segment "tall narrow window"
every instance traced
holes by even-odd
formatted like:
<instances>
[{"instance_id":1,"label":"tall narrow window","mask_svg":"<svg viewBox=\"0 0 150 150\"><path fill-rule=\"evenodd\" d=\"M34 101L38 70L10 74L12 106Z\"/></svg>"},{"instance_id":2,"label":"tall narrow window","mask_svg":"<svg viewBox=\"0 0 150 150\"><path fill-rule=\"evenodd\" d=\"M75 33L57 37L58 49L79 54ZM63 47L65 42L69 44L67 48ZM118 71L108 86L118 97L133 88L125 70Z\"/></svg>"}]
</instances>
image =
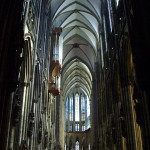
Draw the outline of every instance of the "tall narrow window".
<instances>
[{"instance_id":1,"label":"tall narrow window","mask_svg":"<svg viewBox=\"0 0 150 150\"><path fill-rule=\"evenodd\" d=\"M70 124L69 127L69 131L72 131L72 124Z\"/></svg>"},{"instance_id":2,"label":"tall narrow window","mask_svg":"<svg viewBox=\"0 0 150 150\"><path fill-rule=\"evenodd\" d=\"M85 121L85 101L83 93L81 96L81 121Z\"/></svg>"},{"instance_id":3,"label":"tall narrow window","mask_svg":"<svg viewBox=\"0 0 150 150\"><path fill-rule=\"evenodd\" d=\"M62 51L63 47L63 38L62 33L59 38L59 61L61 65L62 63L62 56L63 52L62 54L63 49Z\"/></svg>"},{"instance_id":4,"label":"tall narrow window","mask_svg":"<svg viewBox=\"0 0 150 150\"><path fill-rule=\"evenodd\" d=\"M70 121L73 121L73 96L71 96L70 101Z\"/></svg>"},{"instance_id":5,"label":"tall narrow window","mask_svg":"<svg viewBox=\"0 0 150 150\"><path fill-rule=\"evenodd\" d=\"M85 131L85 125L86 124L82 125L82 131Z\"/></svg>"},{"instance_id":6,"label":"tall narrow window","mask_svg":"<svg viewBox=\"0 0 150 150\"><path fill-rule=\"evenodd\" d=\"M75 96L75 121L79 121L79 95L78 92Z\"/></svg>"},{"instance_id":7,"label":"tall narrow window","mask_svg":"<svg viewBox=\"0 0 150 150\"><path fill-rule=\"evenodd\" d=\"M88 96L87 97L87 117L91 116L90 115L90 102Z\"/></svg>"},{"instance_id":8,"label":"tall narrow window","mask_svg":"<svg viewBox=\"0 0 150 150\"><path fill-rule=\"evenodd\" d=\"M66 120L68 120L68 99L67 97L66 104Z\"/></svg>"},{"instance_id":9,"label":"tall narrow window","mask_svg":"<svg viewBox=\"0 0 150 150\"><path fill-rule=\"evenodd\" d=\"M77 140L75 150L79 150L79 142Z\"/></svg>"},{"instance_id":10,"label":"tall narrow window","mask_svg":"<svg viewBox=\"0 0 150 150\"><path fill-rule=\"evenodd\" d=\"M90 102L88 96L87 97L87 128L86 126L87 129L90 128Z\"/></svg>"},{"instance_id":11,"label":"tall narrow window","mask_svg":"<svg viewBox=\"0 0 150 150\"><path fill-rule=\"evenodd\" d=\"M119 1L120 0L116 0L116 7L118 7Z\"/></svg>"},{"instance_id":12,"label":"tall narrow window","mask_svg":"<svg viewBox=\"0 0 150 150\"><path fill-rule=\"evenodd\" d=\"M112 22L111 9L111 0L107 0L108 9L109 17L110 27L111 33L112 31Z\"/></svg>"},{"instance_id":13,"label":"tall narrow window","mask_svg":"<svg viewBox=\"0 0 150 150\"><path fill-rule=\"evenodd\" d=\"M75 131L79 131L79 124L75 124Z\"/></svg>"},{"instance_id":14,"label":"tall narrow window","mask_svg":"<svg viewBox=\"0 0 150 150\"><path fill-rule=\"evenodd\" d=\"M105 42L106 52L108 50L107 39L107 34L106 27L106 23L105 16L103 16L104 28L104 32Z\"/></svg>"}]
</instances>

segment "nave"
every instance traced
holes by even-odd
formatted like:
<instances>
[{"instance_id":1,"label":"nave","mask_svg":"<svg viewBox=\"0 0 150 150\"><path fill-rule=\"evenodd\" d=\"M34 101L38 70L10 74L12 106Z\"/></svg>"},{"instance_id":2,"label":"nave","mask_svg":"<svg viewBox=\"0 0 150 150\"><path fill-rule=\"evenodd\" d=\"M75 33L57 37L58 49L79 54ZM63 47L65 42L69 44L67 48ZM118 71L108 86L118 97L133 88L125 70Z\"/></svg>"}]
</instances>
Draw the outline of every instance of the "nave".
<instances>
[{"instance_id":1,"label":"nave","mask_svg":"<svg viewBox=\"0 0 150 150\"><path fill-rule=\"evenodd\" d=\"M3 150L149 150L150 128L150 75L149 71L150 61L150 29L149 6L147 1L133 0L18 0L2 0L0 7L0 111L0 149Z\"/></svg>"}]
</instances>

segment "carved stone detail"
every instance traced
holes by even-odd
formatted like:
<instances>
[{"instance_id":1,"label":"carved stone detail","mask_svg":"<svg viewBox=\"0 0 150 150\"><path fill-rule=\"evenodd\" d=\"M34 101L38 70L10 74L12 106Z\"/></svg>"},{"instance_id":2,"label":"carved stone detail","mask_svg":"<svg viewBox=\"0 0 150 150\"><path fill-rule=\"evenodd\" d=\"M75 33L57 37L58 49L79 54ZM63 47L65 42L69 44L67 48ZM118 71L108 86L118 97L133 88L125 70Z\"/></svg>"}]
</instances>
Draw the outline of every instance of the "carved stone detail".
<instances>
[{"instance_id":1,"label":"carved stone detail","mask_svg":"<svg viewBox=\"0 0 150 150\"><path fill-rule=\"evenodd\" d=\"M31 112L29 116L29 122L28 135L30 137L33 135L33 131L35 123L35 116L33 112Z\"/></svg>"},{"instance_id":2,"label":"carved stone detail","mask_svg":"<svg viewBox=\"0 0 150 150\"><path fill-rule=\"evenodd\" d=\"M14 99L14 103L13 114L13 125L15 126L19 123L21 108L21 104L20 95L16 94Z\"/></svg>"}]
</instances>

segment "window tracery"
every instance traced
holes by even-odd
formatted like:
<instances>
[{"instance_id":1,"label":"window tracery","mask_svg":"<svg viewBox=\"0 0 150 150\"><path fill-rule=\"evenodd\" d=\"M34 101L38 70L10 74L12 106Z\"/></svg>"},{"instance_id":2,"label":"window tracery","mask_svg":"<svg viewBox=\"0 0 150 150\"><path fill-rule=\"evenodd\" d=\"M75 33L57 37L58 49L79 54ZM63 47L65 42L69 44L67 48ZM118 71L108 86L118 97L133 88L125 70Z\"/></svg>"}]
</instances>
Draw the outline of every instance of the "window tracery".
<instances>
[{"instance_id":1,"label":"window tracery","mask_svg":"<svg viewBox=\"0 0 150 150\"><path fill-rule=\"evenodd\" d=\"M85 121L85 101L83 93L81 96L81 121Z\"/></svg>"},{"instance_id":2,"label":"window tracery","mask_svg":"<svg viewBox=\"0 0 150 150\"><path fill-rule=\"evenodd\" d=\"M66 117L66 131L69 132L83 132L89 128L90 128L90 102L88 96L83 92L79 90L77 93L77 91L72 93L70 97L69 95L66 100L66 105L65 109L66 109L65 113Z\"/></svg>"},{"instance_id":3,"label":"window tracery","mask_svg":"<svg viewBox=\"0 0 150 150\"><path fill-rule=\"evenodd\" d=\"M70 99L70 109L69 107L70 111L70 115L69 113L70 118L69 116L71 122L72 120L73 122L73 95Z\"/></svg>"}]
</instances>

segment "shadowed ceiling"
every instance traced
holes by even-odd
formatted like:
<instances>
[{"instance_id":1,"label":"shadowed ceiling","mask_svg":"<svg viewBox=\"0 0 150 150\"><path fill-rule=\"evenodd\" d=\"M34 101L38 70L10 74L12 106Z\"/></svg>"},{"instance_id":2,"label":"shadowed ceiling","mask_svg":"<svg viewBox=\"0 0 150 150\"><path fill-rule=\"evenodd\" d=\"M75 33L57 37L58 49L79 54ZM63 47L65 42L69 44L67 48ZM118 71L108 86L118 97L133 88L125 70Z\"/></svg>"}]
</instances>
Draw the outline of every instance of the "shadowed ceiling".
<instances>
[{"instance_id":1,"label":"shadowed ceiling","mask_svg":"<svg viewBox=\"0 0 150 150\"><path fill-rule=\"evenodd\" d=\"M95 65L97 53L98 46L97 43L99 43L99 29L101 20L100 17L100 0L52 0L50 5L54 7L51 8L52 23L51 27L53 28L58 27L62 27L63 35L63 51L62 72L62 76L61 89L64 96L66 96L72 88L79 87L83 90L90 96L92 88L92 83L93 73L95 70Z\"/></svg>"}]
</instances>

